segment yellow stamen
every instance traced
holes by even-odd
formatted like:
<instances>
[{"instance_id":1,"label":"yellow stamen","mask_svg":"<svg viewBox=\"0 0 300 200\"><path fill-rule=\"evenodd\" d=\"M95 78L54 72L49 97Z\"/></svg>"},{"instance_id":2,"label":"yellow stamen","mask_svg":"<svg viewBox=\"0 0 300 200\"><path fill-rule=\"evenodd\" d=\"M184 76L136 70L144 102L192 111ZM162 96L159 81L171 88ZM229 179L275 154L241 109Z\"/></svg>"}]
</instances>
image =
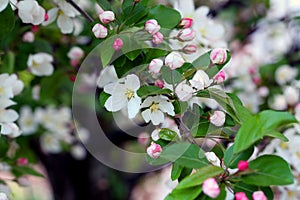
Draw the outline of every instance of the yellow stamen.
<instances>
[{"instance_id":1,"label":"yellow stamen","mask_svg":"<svg viewBox=\"0 0 300 200\"><path fill-rule=\"evenodd\" d=\"M280 146L282 149L287 149L288 145L284 142L282 142L281 141Z\"/></svg>"},{"instance_id":2,"label":"yellow stamen","mask_svg":"<svg viewBox=\"0 0 300 200\"><path fill-rule=\"evenodd\" d=\"M134 92L131 90L127 89L127 92L126 90L125 94L127 98L127 100L129 100L134 97Z\"/></svg>"},{"instance_id":3,"label":"yellow stamen","mask_svg":"<svg viewBox=\"0 0 300 200\"><path fill-rule=\"evenodd\" d=\"M150 107L150 110L156 112L158 111L159 107L157 103L153 103Z\"/></svg>"}]
</instances>

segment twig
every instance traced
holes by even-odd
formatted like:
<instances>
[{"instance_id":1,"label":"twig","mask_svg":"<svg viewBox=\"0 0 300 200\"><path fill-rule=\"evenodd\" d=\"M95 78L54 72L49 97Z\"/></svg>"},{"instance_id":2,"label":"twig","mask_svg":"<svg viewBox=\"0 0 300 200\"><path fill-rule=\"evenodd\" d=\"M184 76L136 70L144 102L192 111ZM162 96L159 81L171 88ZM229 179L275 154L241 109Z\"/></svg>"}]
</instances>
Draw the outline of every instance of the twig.
<instances>
[{"instance_id":1,"label":"twig","mask_svg":"<svg viewBox=\"0 0 300 200\"><path fill-rule=\"evenodd\" d=\"M93 18L92 18L83 10L72 0L66 0L66 2L70 3L73 7L85 17L90 23L94 22Z\"/></svg>"}]
</instances>

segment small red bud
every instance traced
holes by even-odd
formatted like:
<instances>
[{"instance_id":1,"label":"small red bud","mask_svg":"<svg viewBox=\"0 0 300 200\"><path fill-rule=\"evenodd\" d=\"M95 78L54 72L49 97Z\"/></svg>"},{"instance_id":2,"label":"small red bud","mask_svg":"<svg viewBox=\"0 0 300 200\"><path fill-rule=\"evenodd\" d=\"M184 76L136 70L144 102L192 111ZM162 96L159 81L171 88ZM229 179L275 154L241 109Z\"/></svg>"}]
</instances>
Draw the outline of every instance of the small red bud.
<instances>
[{"instance_id":1,"label":"small red bud","mask_svg":"<svg viewBox=\"0 0 300 200\"><path fill-rule=\"evenodd\" d=\"M238 162L238 168L240 171L244 171L248 169L249 165L248 161L246 161L242 160Z\"/></svg>"}]
</instances>

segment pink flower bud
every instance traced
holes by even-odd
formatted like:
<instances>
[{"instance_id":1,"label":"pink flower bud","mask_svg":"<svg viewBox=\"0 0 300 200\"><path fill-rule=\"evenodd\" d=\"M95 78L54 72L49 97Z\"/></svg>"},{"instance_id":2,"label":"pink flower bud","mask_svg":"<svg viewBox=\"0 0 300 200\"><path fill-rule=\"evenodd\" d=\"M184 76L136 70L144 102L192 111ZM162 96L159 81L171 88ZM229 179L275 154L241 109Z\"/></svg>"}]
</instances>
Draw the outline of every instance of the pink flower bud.
<instances>
[{"instance_id":1,"label":"pink flower bud","mask_svg":"<svg viewBox=\"0 0 300 200\"><path fill-rule=\"evenodd\" d=\"M103 24L107 24L115 20L115 14L111 11L104 11L100 13L99 16L100 20Z\"/></svg>"},{"instance_id":2,"label":"pink flower bud","mask_svg":"<svg viewBox=\"0 0 300 200\"><path fill-rule=\"evenodd\" d=\"M22 38L23 42L26 42L30 43L34 41L35 37L33 32L29 31L25 33L24 34Z\"/></svg>"},{"instance_id":3,"label":"pink flower bud","mask_svg":"<svg viewBox=\"0 0 300 200\"><path fill-rule=\"evenodd\" d=\"M16 162L18 164L16 165L23 166L24 166L28 164L28 159L23 157L19 158L18 158Z\"/></svg>"},{"instance_id":4,"label":"pink flower bud","mask_svg":"<svg viewBox=\"0 0 300 200\"><path fill-rule=\"evenodd\" d=\"M151 73L155 73L155 74L159 73L161 68L163 65L163 61L160 59L154 59L150 62L149 67L149 72Z\"/></svg>"},{"instance_id":5,"label":"pink flower bud","mask_svg":"<svg viewBox=\"0 0 300 200\"><path fill-rule=\"evenodd\" d=\"M150 157L155 158L159 158L160 155L162 151L162 149L160 145L152 142L151 144L147 149L147 153Z\"/></svg>"},{"instance_id":6,"label":"pink flower bud","mask_svg":"<svg viewBox=\"0 0 300 200\"><path fill-rule=\"evenodd\" d=\"M223 83L225 79L225 73L222 71L220 71L214 78L215 82L218 84Z\"/></svg>"},{"instance_id":7,"label":"pink flower bud","mask_svg":"<svg viewBox=\"0 0 300 200\"><path fill-rule=\"evenodd\" d=\"M248 198L244 192L239 192L235 194L235 200L248 200Z\"/></svg>"},{"instance_id":8,"label":"pink flower bud","mask_svg":"<svg viewBox=\"0 0 300 200\"><path fill-rule=\"evenodd\" d=\"M202 189L204 193L205 194L210 197L212 198L216 198L220 193L220 189L218 184L215 178L209 178L205 180L202 185Z\"/></svg>"},{"instance_id":9,"label":"pink flower bud","mask_svg":"<svg viewBox=\"0 0 300 200\"><path fill-rule=\"evenodd\" d=\"M117 51L121 49L123 45L123 42L121 38L118 38L114 41L113 46L114 50Z\"/></svg>"},{"instance_id":10,"label":"pink flower bud","mask_svg":"<svg viewBox=\"0 0 300 200\"><path fill-rule=\"evenodd\" d=\"M76 76L74 75L70 75L69 78L71 82L75 82L76 78Z\"/></svg>"},{"instance_id":11,"label":"pink flower bud","mask_svg":"<svg viewBox=\"0 0 300 200\"><path fill-rule=\"evenodd\" d=\"M177 39L182 42L189 41L193 40L195 37L195 31L189 28L185 28L187 29L184 29L180 31L179 32L177 36Z\"/></svg>"},{"instance_id":12,"label":"pink flower bud","mask_svg":"<svg viewBox=\"0 0 300 200\"><path fill-rule=\"evenodd\" d=\"M193 19L191 18L182 18L181 21L180 21L178 26L181 28L186 29L186 28L190 28L191 27L193 23Z\"/></svg>"},{"instance_id":13,"label":"pink flower bud","mask_svg":"<svg viewBox=\"0 0 300 200\"><path fill-rule=\"evenodd\" d=\"M155 19L151 19L151 20L146 21L145 25L145 29L149 34L153 35L159 31L160 30L160 26L156 20Z\"/></svg>"},{"instance_id":14,"label":"pink flower bud","mask_svg":"<svg viewBox=\"0 0 300 200\"><path fill-rule=\"evenodd\" d=\"M97 24L96 23L92 29L92 33L93 32L96 38L103 38L107 37L108 33L107 28L104 26L98 23Z\"/></svg>"},{"instance_id":15,"label":"pink flower bud","mask_svg":"<svg viewBox=\"0 0 300 200\"><path fill-rule=\"evenodd\" d=\"M35 25L33 25L32 28L32 32L36 33L37 32L39 31L39 26Z\"/></svg>"},{"instance_id":16,"label":"pink flower bud","mask_svg":"<svg viewBox=\"0 0 300 200\"><path fill-rule=\"evenodd\" d=\"M48 13L45 13L44 20L44 21L48 21L49 17Z\"/></svg>"},{"instance_id":17,"label":"pink flower bud","mask_svg":"<svg viewBox=\"0 0 300 200\"><path fill-rule=\"evenodd\" d=\"M162 80L156 80L154 83L154 85L160 88L163 88L164 86L164 81Z\"/></svg>"},{"instance_id":18,"label":"pink flower bud","mask_svg":"<svg viewBox=\"0 0 300 200\"><path fill-rule=\"evenodd\" d=\"M249 165L248 161L246 161L242 160L238 162L238 168L240 171L244 171L248 169Z\"/></svg>"},{"instance_id":19,"label":"pink flower bud","mask_svg":"<svg viewBox=\"0 0 300 200\"><path fill-rule=\"evenodd\" d=\"M253 67L250 67L248 70L251 76L252 75L253 75L257 73L257 68Z\"/></svg>"},{"instance_id":20,"label":"pink flower bud","mask_svg":"<svg viewBox=\"0 0 300 200\"><path fill-rule=\"evenodd\" d=\"M150 137L148 133L144 132L143 132L139 134L138 137L138 143L142 145L143 145L143 146L148 144L150 140L149 137Z\"/></svg>"},{"instance_id":21,"label":"pink flower bud","mask_svg":"<svg viewBox=\"0 0 300 200\"><path fill-rule=\"evenodd\" d=\"M217 65L224 64L226 62L227 58L227 53L226 49L222 48L216 48L212 50L210 54L210 58L213 64L219 64Z\"/></svg>"},{"instance_id":22,"label":"pink flower bud","mask_svg":"<svg viewBox=\"0 0 300 200\"><path fill-rule=\"evenodd\" d=\"M152 42L155 44L161 44L163 42L164 38L163 34L162 34L159 32L155 33L152 37Z\"/></svg>"},{"instance_id":23,"label":"pink flower bud","mask_svg":"<svg viewBox=\"0 0 300 200\"><path fill-rule=\"evenodd\" d=\"M80 47L74 46L74 48L73 46L67 54L68 58L70 58L72 60L79 60L84 56L84 52Z\"/></svg>"},{"instance_id":24,"label":"pink flower bud","mask_svg":"<svg viewBox=\"0 0 300 200\"><path fill-rule=\"evenodd\" d=\"M252 77L252 80L254 84L259 85L261 82L261 77L259 76L256 76Z\"/></svg>"},{"instance_id":25,"label":"pink flower bud","mask_svg":"<svg viewBox=\"0 0 300 200\"><path fill-rule=\"evenodd\" d=\"M73 59L75 60L70 60L70 64L72 67L76 67L80 64L80 60L77 60Z\"/></svg>"},{"instance_id":26,"label":"pink flower bud","mask_svg":"<svg viewBox=\"0 0 300 200\"><path fill-rule=\"evenodd\" d=\"M173 70L177 68L180 68L185 62L181 55L177 52L172 52L166 56L165 61L165 65L169 67Z\"/></svg>"},{"instance_id":27,"label":"pink flower bud","mask_svg":"<svg viewBox=\"0 0 300 200\"><path fill-rule=\"evenodd\" d=\"M197 45L192 44L188 44L186 45L182 48L182 52L186 54L192 54L196 52L197 52L198 47L197 46Z\"/></svg>"},{"instance_id":28,"label":"pink flower bud","mask_svg":"<svg viewBox=\"0 0 300 200\"><path fill-rule=\"evenodd\" d=\"M252 196L253 200L268 200L268 199L262 191L257 191L253 193Z\"/></svg>"},{"instance_id":29,"label":"pink flower bud","mask_svg":"<svg viewBox=\"0 0 300 200\"><path fill-rule=\"evenodd\" d=\"M210 122L216 126L220 127L221 126L225 123L225 116L226 116L224 112L220 111L214 111L213 115L209 117Z\"/></svg>"}]
</instances>

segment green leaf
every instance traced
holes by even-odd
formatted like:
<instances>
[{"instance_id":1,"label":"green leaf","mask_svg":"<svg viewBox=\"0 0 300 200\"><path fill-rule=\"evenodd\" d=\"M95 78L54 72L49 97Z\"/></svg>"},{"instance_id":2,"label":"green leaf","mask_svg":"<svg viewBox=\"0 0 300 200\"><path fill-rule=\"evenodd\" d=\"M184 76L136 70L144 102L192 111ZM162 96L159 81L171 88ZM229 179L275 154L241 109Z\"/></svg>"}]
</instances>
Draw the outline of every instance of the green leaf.
<instances>
[{"instance_id":1,"label":"green leaf","mask_svg":"<svg viewBox=\"0 0 300 200\"><path fill-rule=\"evenodd\" d=\"M148 86L144 86L140 87L137 91L138 96L142 98L153 95L161 95L159 94L163 95L163 94L167 95L172 93L172 91L168 89L162 89L156 86L151 86L152 85Z\"/></svg>"},{"instance_id":2,"label":"green leaf","mask_svg":"<svg viewBox=\"0 0 300 200\"><path fill-rule=\"evenodd\" d=\"M106 67L110 62L113 56L115 51L113 47L112 47L114 40L110 39L107 39L109 40L105 40L102 44L101 42L102 47L100 53L101 60L103 68L104 67Z\"/></svg>"},{"instance_id":3,"label":"green leaf","mask_svg":"<svg viewBox=\"0 0 300 200\"><path fill-rule=\"evenodd\" d=\"M272 137L273 136L276 136L275 129L281 126L296 122L298 122L297 121L293 115L287 112L281 112L269 110L266 110L252 117L246 122L242 125L238 131L235 139L235 143L234 152L237 153L242 151L246 149L256 142L257 141L263 138L263 137L273 133Z\"/></svg>"},{"instance_id":4,"label":"green leaf","mask_svg":"<svg viewBox=\"0 0 300 200\"><path fill-rule=\"evenodd\" d=\"M263 155L249 162L249 169L254 170L254 173L242 176L241 178L244 183L259 186L284 185L292 184L294 182L294 178L289 165L284 159L278 156L274 155Z\"/></svg>"},{"instance_id":5,"label":"green leaf","mask_svg":"<svg viewBox=\"0 0 300 200\"><path fill-rule=\"evenodd\" d=\"M181 165L188 168L195 168L195 169L203 167L209 165L209 163L206 158L202 149L196 145L185 142L181 143L177 143L169 145L166 146L163 150L159 158L155 159L151 159L148 155L147 157L148 163L152 165L160 165L165 164L171 161L172 162L176 162Z\"/></svg>"},{"instance_id":6,"label":"green leaf","mask_svg":"<svg viewBox=\"0 0 300 200\"><path fill-rule=\"evenodd\" d=\"M7 55L4 55L4 58L2 63L0 63L1 65L1 69L0 69L2 73L9 73L9 74L13 73L15 64L15 54L12 52L10 51L5 54Z\"/></svg>"},{"instance_id":7,"label":"green leaf","mask_svg":"<svg viewBox=\"0 0 300 200\"><path fill-rule=\"evenodd\" d=\"M173 141L178 136L176 132L171 130L167 128L162 128L160 132L159 133L160 140L161 139L168 141Z\"/></svg>"},{"instance_id":8,"label":"green leaf","mask_svg":"<svg viewBox=\"0 0 300 200\"><path fill-rule=\"evenodd\" d=\"M100 104L103 108L105 104L105 103L110 96L110 94L108 94L103 91L100 93L99 99L100 103Z\"/></svg>"},{"instance_id":9,"label":"green leaf","mask_svg":"<svg viewBox=\"0 0 300 200\"><path fill-rule=\"evenodd\" d=\"M44 177L43 175L32 168L25 166L13 166L12 171L15 176L20 177L24 175L31 175L40 177Z\"/></svg>"},{"instance_id":10,"label":"green leaf","mask_svg":"<svg viewBox=\"0 0 300 200\"><path fill-rule=\"evenodd\" d=\"M128 59L132 61L136 59L142 52L142 51L140 48L139 50L135 50L127 53L125 54Z\"/></svg>"},{"instance_id":11,"label":"green leaf","mask_svg":"<svg viewBox=\"0 0 300 200\"><path fill-rule=\"evenodd\" d=\"M278 138L283 141L286 142L288 142L289 141L287 137L282 134L282 133L274 131L273 131L266 133L266 137L267 136L275 138Z\"/></svg>"},{"instance_id":12,"label":"green leaf","mask_svg":"<svg viewBox=\"0 0 300 200\"><path fill-rule=\"evenodd\" d=\"M176 114L180 114L185 112L188 108L188 103L186 102L184 102L176 100L173 102L174 110L174 111Z\"/></svg>"},{"instance_id":13,"label":"green leaf","mask_svg":"<svg viewBox=\"0 0 300 200\"><path fill-rule=\"evenodd\" d=\"M210 52L212 51L209 51L203 54L195 60L194 60L192 64L195 68L199 70L199 69L203 70L207 69L207 68L210 64Z\"/></svg>"},{"instance_id":14,"label":"green leaf","mask_svg":"<svg viewBox=\"0 0 300 200\"><path fill-rule=\"evenodd\" d=\"M201 97L214 99L214 100L218 102L220 106L222 106L228 115L236 122L240 124L246 121L251 117L251 113L244 107L243 106L240 100L235 95L226 93L223 91L219 89L215 88L208 88L208 89L198 92L197 96Z\"/></svg>"},{"instance_id":15,"label":"green leaf","mask_svg":"<svg viewBox=\"0 0 300 200\"><path fill-rule=\"evenodd\" d=\"M162 28L166 28L171 29L177 26L181 19L181 16L179 12L169 7L160 4L150 9L147 19L156 19ZM166 19L167 16L167 21Z\"/></svg>"},{"instance_id":16,"label":"green leaf","mask_svg":"<svg viewBox=\"0 0 300 200\"><path fill-rule=\"evenodd\" d=\"M232 168L237 168L238 162L241 160L248 160L251 156L254 150L254 147L252 146L249 148L239 153L235 153L233 152L234 146L235 145L231 145L226 151L224 157L224 162L227 167Z\"/></svg>"},{"instance_id":17,"label":"green leaf","mask_svg":"<svg viewBox=\"0 0 300 200\"><path fill-rule=\"evenodd\" d=\"M103 10L111 10L111 6L108 0L97 0L98 3Z\"/></svg>"},{"instance_id":18,"label":"green leaf","mask_svg":"<svg viewBox=\"0 0 300 200\"><path fill-rule=\"evenodd\" d=\"M169 84L175 84L179 83L182 79L183 78L182 74L181 74L176 70L171 70L169 67L163 66L160 71L164 80Z\"/></svg>"},{"instance_id":19,"label":"green leaf","mask_svg":"<svg viewBox=\"0 0 300 200\"><path fill-rule=\"evenodd\" d=\"M6 8L1 12L0 13L0 39L2 39L10 33L13 29L15 25L15 21L14 12L13 12L11 7L9 3Z\"/></svg>"},{"instance_id":20,"label":"green leaf","mask_svg":"<svg viewBox=\"0 0 300 200\"><path fill-rule=\"evenodd\" d=\"M184 167L175 162L174 164L173 162L171 174L171 179L174 181L179 178Z\"/></svg>"},{"instance_id":21,"label":"green leaf","mask_svg":"<svg viewBox=\"0 0 300 200\"><path fill-rule=\"evenodd\" d=\"M166 200L194 200L202 191L202 187L190 187L192 188L181 189L177 189L177 188L172 191L165 199Z\"/></svg>"},{"instance_id":22,"label":"green leaf","mask_svg":"<svg viewBox=\"0 0 300 200\"><path fill-rule=\"evenodd\" d=\"M197 170L197 172L185 178L180 182L176 188L177 189L181 189L188 188L196 186L200 186L207 178L214 177L224 172L224 169L221 168L216 166L210 165L201 168Z\"/></svg>"}]
</instances>

